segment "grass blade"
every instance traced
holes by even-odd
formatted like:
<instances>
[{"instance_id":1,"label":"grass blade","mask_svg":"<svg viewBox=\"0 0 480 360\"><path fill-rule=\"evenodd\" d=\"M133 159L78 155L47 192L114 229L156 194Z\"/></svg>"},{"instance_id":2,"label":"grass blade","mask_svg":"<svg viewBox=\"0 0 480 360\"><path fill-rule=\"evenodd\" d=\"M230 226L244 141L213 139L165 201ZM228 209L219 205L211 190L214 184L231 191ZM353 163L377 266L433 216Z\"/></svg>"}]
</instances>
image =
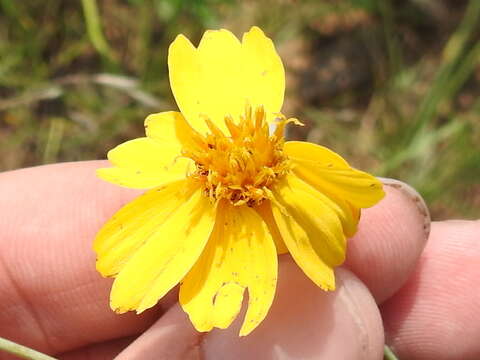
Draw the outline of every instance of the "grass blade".
<instances>
[{"instance_id":1,"label":"grass blade","mask_svg":"<svg viewBox=\"0 0 480 360\"><path fill-rule=\"evenodd\" d=\"M103 34L102 27L100 22L100 18L97 5L96 0L82 0L83 11L86 24L87 30L88 35L93 45L98 52L109 59L109 60L113 60L113 54Z\"/></svg>"}]
</instances>

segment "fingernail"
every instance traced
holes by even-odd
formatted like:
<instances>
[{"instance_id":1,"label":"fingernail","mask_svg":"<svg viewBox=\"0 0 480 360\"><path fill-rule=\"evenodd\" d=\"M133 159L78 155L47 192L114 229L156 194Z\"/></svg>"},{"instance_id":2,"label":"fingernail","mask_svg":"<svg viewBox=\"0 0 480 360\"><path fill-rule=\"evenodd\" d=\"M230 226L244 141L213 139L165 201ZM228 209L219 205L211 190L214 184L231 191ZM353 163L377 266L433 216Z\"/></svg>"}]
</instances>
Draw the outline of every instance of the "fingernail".
<instances>
[{"instance_id":1,"label":"fingernail","mask_svg":"<svg viewBox=\"0 0 480 360\"><path fill-rule=\"evenodd\" d=\"M423 224L423 228L427 239L430 233L431 222L431 218L429 210L424 200L420 194L411 186L401 181L395 179L379 177L377 178L385 185L396 189L402 193L414 203L419 212L422 216L424 220Z\"/></svg>"}]
</instances>

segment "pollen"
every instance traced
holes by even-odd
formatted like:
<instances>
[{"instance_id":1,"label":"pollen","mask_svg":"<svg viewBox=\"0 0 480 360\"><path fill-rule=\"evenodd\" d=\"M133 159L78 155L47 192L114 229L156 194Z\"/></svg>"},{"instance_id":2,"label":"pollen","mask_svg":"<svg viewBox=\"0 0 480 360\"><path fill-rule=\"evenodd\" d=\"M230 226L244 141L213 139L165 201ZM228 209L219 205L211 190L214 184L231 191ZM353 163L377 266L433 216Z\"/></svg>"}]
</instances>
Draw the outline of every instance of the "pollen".
<instances>
[{"instance_id":1,"label":"pollen","mask_svg":"<svg viewBox=\"0 0 480 360\"><path fill-rule=\"evenodd\" d=\"M274 132L270 133L266 114L263 107L257 107L254 111L250 106L246 106L244 113L236 123L231 116L226 116L224 120L229 133L227 135L209 119L205 118L209 131L205 136L196 137L197 151L183 151L183 155L195 160L196 170L189 176L196 181L200 182L206 196L215 201L226 199L236 206L245 205L252 207L259 205L266 199L270 197L270 189L275 182L290 171L290 162L283 151L284 141L284 127L289 122L297 122L297 119L288 119L279 113L276 118L277 126Z\"/></svg>"}]
</instances>

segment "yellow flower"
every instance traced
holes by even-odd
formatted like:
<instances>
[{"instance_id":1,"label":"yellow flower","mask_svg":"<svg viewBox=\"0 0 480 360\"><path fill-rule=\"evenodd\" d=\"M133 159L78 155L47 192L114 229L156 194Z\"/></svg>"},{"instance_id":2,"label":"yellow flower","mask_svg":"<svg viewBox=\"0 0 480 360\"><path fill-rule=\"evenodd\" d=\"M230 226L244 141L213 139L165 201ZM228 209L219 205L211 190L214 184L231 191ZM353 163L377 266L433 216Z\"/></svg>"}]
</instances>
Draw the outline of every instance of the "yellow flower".
<instances>
[{"instance_id":1,"label":"yellow flower","mask_svg":"<svg viewBox=\"0 0 480 360\"><path fill-rule=\"evenodd\" d=\"M260 324L267 314L274 298L277 279L277 255L288 252L308 277L323 290L335 290L334 268L344 262L346 238L355 234L361 208L371 207L384 196L381 183L369 174L351 168L343 158L325 147L305 142L284 141L283 131L286 124L298 120L287 119L280 113L285 89L284 68L271 40L257 27L253 27L240 41L228 30L206 31L197 49L181 34L169 47L168 62L171 87L181 112L164 112L148 116L145 122L146 136L123 143L110 151L107 156L114 167L98 169L98 175L105 180L126 187L151 189L118 211L98 233L94 245L97 256L97 269L102 275L115 277L110 300L112 309L120 313L135 309L139 313L155 305L170 289L180 284L179 302L198 331L228 327L239 313L244 295L248 289L248 308L239 335L247 335ZM268 126L276 123L276 130L270 134Z\"/></svg>"}]
</instances>

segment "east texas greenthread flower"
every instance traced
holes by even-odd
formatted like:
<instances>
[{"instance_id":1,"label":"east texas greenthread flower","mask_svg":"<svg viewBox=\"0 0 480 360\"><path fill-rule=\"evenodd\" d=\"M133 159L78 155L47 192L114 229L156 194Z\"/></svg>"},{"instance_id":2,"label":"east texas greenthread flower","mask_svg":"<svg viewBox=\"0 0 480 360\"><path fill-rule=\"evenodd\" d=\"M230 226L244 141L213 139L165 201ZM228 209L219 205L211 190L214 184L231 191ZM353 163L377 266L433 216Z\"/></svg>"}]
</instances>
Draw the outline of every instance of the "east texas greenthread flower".
<instances>
[{"instance_id":1,"label":"east texas greenthread flower","mask_svg":"<svg viewBox=\"0 0 480 360\"><path fill-rule=\"evenodd\" d=\"M327 148L310 143L284 140L284 128L289 122L300 123L295 119L287 119L280 112L283 101L285 85L284 68L271 40L257 27L253 27L240 41L228 30L206 31L197 49L181 34L169 47L168 62L171 87L181 112L164 112L148 116L145 122L146 136L126 142L109 151L108 158L114 167L98 169L98 175L105 180L125 187L148 189L144 194L119 210L99 232L94 243L98 270L102 275L115 277L111 293L111 308L120 313L135 309L139 313L153 306L172 288L180 284L179 302L198 331L229 327L240 311L244 294L248 289L248 308L239 335L248 335L265 318L274 298L277 280L277 254L289 253L308 277L323 290L335 290L334 268L344 262L347 238L355 234L361 208L374 206L384 195L381 183L371 175L353 168L341 157ZM269 133L270 123L276 124L276 131Z\"/></svg>"}]
</instances>

